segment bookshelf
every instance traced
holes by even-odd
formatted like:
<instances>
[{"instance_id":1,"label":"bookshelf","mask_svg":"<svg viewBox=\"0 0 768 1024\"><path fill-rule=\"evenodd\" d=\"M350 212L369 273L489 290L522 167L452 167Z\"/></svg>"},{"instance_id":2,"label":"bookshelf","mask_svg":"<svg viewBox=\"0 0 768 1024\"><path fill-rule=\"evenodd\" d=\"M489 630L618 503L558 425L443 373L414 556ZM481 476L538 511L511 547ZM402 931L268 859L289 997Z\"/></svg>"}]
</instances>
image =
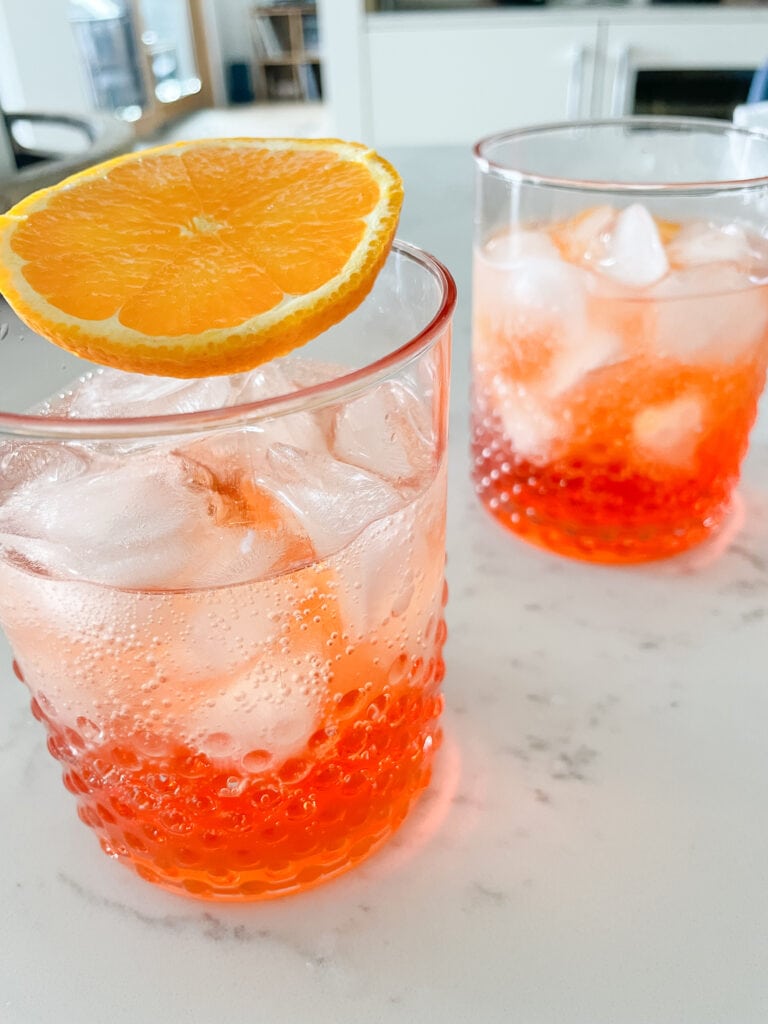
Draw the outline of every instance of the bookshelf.
<instances>
[{"instance_id":1,"label":"bookshelf","mask_svg":"<svg viewBox=\"0 0 768 1024\"><path fill-rule=\"evenodd\" d=\"M316 4L289 4L250 7L250 24L255 60L257 94L261 99L274 100L314 101L322 98L321 65L319 51Z\"/></svg>"}]
</instances>

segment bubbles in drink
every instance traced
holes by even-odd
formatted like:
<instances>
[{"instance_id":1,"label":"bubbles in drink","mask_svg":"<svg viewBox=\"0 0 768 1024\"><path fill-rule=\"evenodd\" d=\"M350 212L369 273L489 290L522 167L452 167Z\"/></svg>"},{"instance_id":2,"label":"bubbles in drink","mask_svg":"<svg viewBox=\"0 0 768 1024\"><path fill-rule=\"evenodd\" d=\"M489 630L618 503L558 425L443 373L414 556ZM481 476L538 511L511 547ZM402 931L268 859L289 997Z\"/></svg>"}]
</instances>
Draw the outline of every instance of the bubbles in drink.
<instances>
[{"instance_id":1,"label":"bubbles in drink","mask_svg":"<svg viewBox=\"0 0 768 1024\"><path fill-rule=\"evenodd\" d=\"M390 834L427 778L440 709L442 580L445 465L436 443L430 405L404 374L334 406L253 420L237 430L134 441L4 442L0 450L0 615L49 734L51 751L67 766L66 781L81 802L81 816L120 857L133 860L144 877L193 892L254 895L291 890L352 863ZM43 413L84 417L170 414L273 398L337 376L340 370L292 358L235 377L183 382L98 371L44 405Z\"/></svg>"},{"instance_id":2,"label":"bubbles in drink","mask_svg":"<svg viewBox=\"0 0 768 1024\"><path fill-rule=\"evenodd\" d=\"M619 210L604 204L563 222L498 232L475 252L473 367L475 479L481 497L504 524L549 546L590 557L630 558L669 553L695 543L725 516L768 363L768 243L740 224L703 221L681 224L655 218L644 204L635 202ZM643 529L645 538L619 552L611 547L628 518ZM678 505L677 520L688 524L671 538L659 540Z\"/></svg>"}]
</instances>

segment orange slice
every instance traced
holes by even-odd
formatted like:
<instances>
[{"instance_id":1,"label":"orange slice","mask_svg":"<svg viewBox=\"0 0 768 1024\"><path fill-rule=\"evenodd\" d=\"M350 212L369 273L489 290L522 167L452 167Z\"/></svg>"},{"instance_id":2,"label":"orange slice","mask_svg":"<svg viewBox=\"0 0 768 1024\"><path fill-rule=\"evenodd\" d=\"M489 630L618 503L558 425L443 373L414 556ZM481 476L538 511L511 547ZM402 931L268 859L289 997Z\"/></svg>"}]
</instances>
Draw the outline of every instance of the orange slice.
<instances>
[{"instance_id":1,"label":"orange slice","mask_svg":"<svg viewBox=\"0 0 768 1024\"><path fill-rule=\"evenodd\" d=\"M403 196L399 175L388 163L364 145L336 140L264 139L222 139L179 143L125 155L91 168L26 198L0 218L0 290L26 325L64 349L101 364L135 372L180 377L194 377L239 372L286 353L348 315L368 294L392 244Z\"/></svg>"}]
</instances>

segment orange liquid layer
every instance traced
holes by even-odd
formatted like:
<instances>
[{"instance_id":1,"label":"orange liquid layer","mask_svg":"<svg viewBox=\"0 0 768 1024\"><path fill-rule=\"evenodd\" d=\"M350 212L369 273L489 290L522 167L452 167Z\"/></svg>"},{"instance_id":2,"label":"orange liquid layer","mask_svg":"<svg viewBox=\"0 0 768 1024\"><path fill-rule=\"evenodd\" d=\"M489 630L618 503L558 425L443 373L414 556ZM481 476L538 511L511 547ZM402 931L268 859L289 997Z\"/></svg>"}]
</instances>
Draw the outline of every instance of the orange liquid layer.
<instances>
[{"instance_id":1,"label":"orange liquid layer","mask_svg":"<svg viewBox=\"0 0 768 1024\"><path fill-rule=\"evenodd\" d=\"M441 653L446 627L440 625L433 658L411 660L407 685L387 686L372 700L352 683L301 752L268 771L243 761L228 763L182 745L158 758L146 754L146 745L130 733L95 745L72 728L62 728L46 714L37 700L32 703L33 714L47 726L49 751L64 765L64 785L77 796L79 817L97 833L104 851L134 869L143 878L173 891L211 899L263 899L298 892L347 870L379 847L401 823L417 794L428 784L434 753L441 739L438 721L443 702L438 690L445 672Z\"/></svg>"},{"instance_id":2,"label":"orange liquid layer","mask_svg":"<svg viewBox=\"0 0 768 1024\"><path fill-rule=\"evenodd\" d=\"M635 562L667 557L683 551L711 537L727 516L765 379L765 355L761 352L739 364L715 367L686 367L673 362L634 360L620 371L610 368L595 374L570 405L570 440L555 445L552 459L540 465L518 454L505 437L500 419L478 386L475 397L472 440L474 484L481 501L501 524L530 542L562 555L598 562ZM639 411L687 394L700 396L707 412L691 453L668 462L638 450L632 438L632 422Z\"/></svg>"}]
</instances>

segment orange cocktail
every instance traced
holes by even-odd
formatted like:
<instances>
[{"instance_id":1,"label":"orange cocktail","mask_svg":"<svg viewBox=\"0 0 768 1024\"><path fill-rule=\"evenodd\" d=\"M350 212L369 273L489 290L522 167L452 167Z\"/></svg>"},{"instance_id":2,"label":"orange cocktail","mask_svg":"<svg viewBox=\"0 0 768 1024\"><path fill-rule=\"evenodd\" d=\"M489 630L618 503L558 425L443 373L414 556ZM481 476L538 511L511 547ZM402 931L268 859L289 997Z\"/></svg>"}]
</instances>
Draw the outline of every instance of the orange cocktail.
<instances>
[{"instance_id":1,"label":"orange cocktail","mask_svg":"<svg viewBox=\"0 0 768 1024\"><path fill-rule=\"evenodd\" d=\"M456 290L446 269L421 250L392 240L402 193L395 171L361 145L295 140L214 140L129 155L24 203L0 224L0 275L8 299L40 334L113 367L79 363L16 323L5 348L8 372L0 376L0 620L14 651L16 675L25 683L83 821L95 831L104 850L146 879L177 892L210 899L261 899L300 891L350 868L391 836L428 780L440 738L443 675L446 447L450 330ZM284 355L314 334L311 351Z\"/></svg>"},{"instance_id":2,"label":"orange cocktail","mask_svg":"<svg viewBox=\"0 0 768 1024\"><path fill-rule=\"evenodd\" d=\"M95 830L106 852L132 866L146 879L179 891L210 898L257 898L297 891L350 867L391 835L428 779L440 735L444 586L446 324L413 363L368 387L283 416L256 416L241 430L225 421L242 417L242 405L221 409L222 427L211 433L102 441L4 442L0 454L6 474L1 510L0 616L16 657L16 671L33 693L33 713L47 726L49 751L63 763L65 784L77 797L81 819ZM212 381L174 382L107 371L84 381L50 404L48 413L77 416L108 402L116 411L158 398L167 410L210 400ZM215 381L240 403L337 378L338 369L291 356L251 374ZM379 290L402 274L432 273L418 258L398 253Z\"/></svg>"},{"instance_id":3,"label":"orange cocktail","mask_svg":"<svg viewBox=\"0 0 768 1024\"><path fill-rule=\"evenodd\" d=\"M553 209L583 206L576 213L492 225L477 241L474 256L473 400L472 444L474 485L484 505L506 527L530 542L572 557L604 562L639 561L675 554L710 537L727 517L764 383L768 358L768 242L744 214L720 220L700 215L684 219L658 215L659 201L652 189L617 202L616 194L585 191L576 204L564 185L553 184ZM684 197L672 195L663 212L676 204L685 213ZM541 185L534 187L541 215Z\"/></svg>"},{"instance_id":4,"label":"orange cocktail","mask_svg":"<svg viewBox=\"0 0 768 1024\"><path fill-rule=\"evenodd\" d=\"M419 416L391 381L374 390L370 400L330 414L345 427L332 439L311 420L279 424L274 434L202 439L133 457L94 452L73 468L64 453L35 452L0 515L5 531L20 530L27 511L27 536L6 537L8 555L0 564L0 611L17 658L16 671L34 693L33 712L48 727L50 752L65 766L64 783L77 796L81 820L95 829L106 852L132 864L146 879L201 896L262 896L294 891L351 866L390 834L428 779L439 728L442 641L445 461L425 443L406 452L414 462L406 485L345 462L362 439L375 443L370 424L357 420L383 403L397 428L396 414ZM120 508L139 502L156 523L144 525L142 542L130 553ZM46 540L41 527L79 492L79 525ZM66 550L64 537L85 523L93 530L89 566ZM310 452L277 439L291 429L315 446ZM51 465L72 478L50 481Z\"/></svg>"}]
</instances>

